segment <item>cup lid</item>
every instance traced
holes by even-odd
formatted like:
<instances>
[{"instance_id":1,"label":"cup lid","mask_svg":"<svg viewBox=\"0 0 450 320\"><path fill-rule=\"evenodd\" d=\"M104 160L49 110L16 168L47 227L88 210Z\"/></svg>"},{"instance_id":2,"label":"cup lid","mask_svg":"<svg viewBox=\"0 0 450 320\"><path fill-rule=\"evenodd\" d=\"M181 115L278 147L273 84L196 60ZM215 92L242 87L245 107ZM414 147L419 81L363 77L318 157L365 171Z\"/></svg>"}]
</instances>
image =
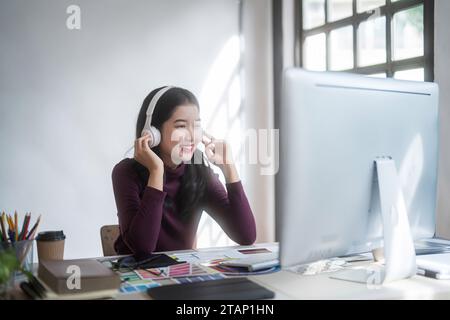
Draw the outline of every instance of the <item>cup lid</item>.
<instances>
[{"instance_id":1,"label":"cup lid","mask_svg":"<svg viewBox=\"0 0 450 320\"><path fill-rule=\"evenodd\" d=\"M65 238L65 236L62 230L58 231L46 231L38 233L37 237L36 238L37 241L51 241L64 240Z\"/></svg>"}]
</instances>

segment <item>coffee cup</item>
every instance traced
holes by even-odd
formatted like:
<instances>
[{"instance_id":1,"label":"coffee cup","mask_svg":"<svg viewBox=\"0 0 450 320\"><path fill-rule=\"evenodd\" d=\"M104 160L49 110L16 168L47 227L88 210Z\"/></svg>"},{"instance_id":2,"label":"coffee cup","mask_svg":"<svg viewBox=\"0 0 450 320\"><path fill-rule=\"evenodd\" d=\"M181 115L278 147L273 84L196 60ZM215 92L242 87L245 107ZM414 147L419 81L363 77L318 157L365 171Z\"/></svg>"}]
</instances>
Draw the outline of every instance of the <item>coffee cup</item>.
<instances>
[{"instance_id":1,"label":"coffee cup","mask_svg":"<svg viewBox=\"0 0 450 320\"><path fill-rule=\"evenodd\" d=\"M39 261L44 260L63 260L64 254L65 235L64 235L63 231L45 231L39 233L36 238L38 257Z\"/></svg>"}]
</instances>

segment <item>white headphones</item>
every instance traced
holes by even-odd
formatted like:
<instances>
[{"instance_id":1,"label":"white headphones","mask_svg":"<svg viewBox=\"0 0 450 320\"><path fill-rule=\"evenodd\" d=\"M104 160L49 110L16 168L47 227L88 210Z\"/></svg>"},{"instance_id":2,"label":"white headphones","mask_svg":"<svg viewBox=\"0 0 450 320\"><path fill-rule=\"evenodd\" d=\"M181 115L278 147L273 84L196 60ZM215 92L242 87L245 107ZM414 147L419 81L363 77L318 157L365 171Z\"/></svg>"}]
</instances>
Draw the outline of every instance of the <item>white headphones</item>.
<instances>
[{"instance_id":1,"label":"white headphones","mask_svg":"<svg viewBox=\"0 0 450 320\"><path fill-rule=\"evenodd\" d=\"M151 138L149 142L149 147L152 148L158 145L161 141L161 133L156 127L152 126L151 127L152 115L158 101L169 89L174 88L171 86L166 86L158 91L153 97L150 102L146 112L146 121L142 130L141 135L142 136L148 133Z\"/></svg>"}]
</instances>

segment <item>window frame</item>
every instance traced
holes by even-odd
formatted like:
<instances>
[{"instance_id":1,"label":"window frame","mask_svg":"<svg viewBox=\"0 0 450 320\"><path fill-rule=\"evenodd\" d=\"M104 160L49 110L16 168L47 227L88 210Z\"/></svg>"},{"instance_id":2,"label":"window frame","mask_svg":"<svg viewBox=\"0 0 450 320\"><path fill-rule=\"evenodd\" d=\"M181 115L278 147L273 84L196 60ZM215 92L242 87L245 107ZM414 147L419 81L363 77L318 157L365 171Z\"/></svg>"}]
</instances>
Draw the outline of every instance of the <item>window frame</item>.
<instances>
[{"instance_id":1,"label":"window frame","mask_svg":"<svg viewBox=\"0 0 450 320\"><path fill-rule=\"evenodd\" d=\"M405 0L394 2L390 0L386 0L386 4L380 7L380 15L386 17L386 62L380 64L358 67L358 40L357 33L360 24L368 19L374 13L369 11L357 13L357 0L352 0L352 8L353 12L352 16L332 22L328 22L328 4L329 0L324 0L325 20L325 24L309 29L303 29L303 0L295 0L294 4L295 12L294 16L295 22L295 46L294 61L296 66L303 67L303 57L302 50L306 37L322 33L325 33L326 39L326 70L330 70L330 32L343 27L352 26L353 30L353 68L341 71L364 74L368 75L373 74L385 73L389 77L393 77L395 72L420 68L424 68L424 80L430 82L434 82L434 0ZM392 22L394 15L399 12L419 5L423 5L424 15L424 55L422 56L399 60L393 60L392 53Z\"/></svg>"}]
</instances>

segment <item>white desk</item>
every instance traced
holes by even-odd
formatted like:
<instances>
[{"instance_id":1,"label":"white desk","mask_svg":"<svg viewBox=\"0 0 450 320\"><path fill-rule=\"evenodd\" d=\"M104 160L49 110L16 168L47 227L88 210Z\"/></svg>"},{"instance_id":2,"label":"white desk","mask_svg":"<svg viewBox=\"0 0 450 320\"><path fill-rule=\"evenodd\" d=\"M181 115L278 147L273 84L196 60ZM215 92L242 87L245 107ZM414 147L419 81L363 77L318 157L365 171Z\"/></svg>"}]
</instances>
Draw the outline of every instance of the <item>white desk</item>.
<instances>
[{"instance_id":1,"label":"white desk","mask_svg":"<svg viewBox=\"0 0 450 320\"><path fill-rule=\"evenodd\" d=\"M282 271L270 274L253 276L249 276L250 279L275 292L275 299L450 299L450 280L437 280L420 276L416 276L412 278L395 282L379 287L339 280L329 278L332 273L324 273L317 275L302 275L289 271L282 270ZM146 293L132 293L124 294L120 293L117 299L150 299ZM218 252L231 247L223 248L199 249L198 252ZM261 247L273 247L275 244L257 244L253 246L242 247L242 248ZM359 263L367 266L370 263Z\"/></svg>"},{"instance_id":2,"label":"white desk","mask_svg":"<svg viewBox=\"0 0 450 320\"><path fill-rule=\"evenodd\" d=\"M450 299L450 280L436 280L420 276L416 276L410 279L395 282L379 287L369 288L366 284L362 284L333 279L330 278L330 273L310 276L303 276L287 271L282 271L274 274L264 275L249 278L271 290L276 292L288 299Z\"/></svg>"}]
</instances>

